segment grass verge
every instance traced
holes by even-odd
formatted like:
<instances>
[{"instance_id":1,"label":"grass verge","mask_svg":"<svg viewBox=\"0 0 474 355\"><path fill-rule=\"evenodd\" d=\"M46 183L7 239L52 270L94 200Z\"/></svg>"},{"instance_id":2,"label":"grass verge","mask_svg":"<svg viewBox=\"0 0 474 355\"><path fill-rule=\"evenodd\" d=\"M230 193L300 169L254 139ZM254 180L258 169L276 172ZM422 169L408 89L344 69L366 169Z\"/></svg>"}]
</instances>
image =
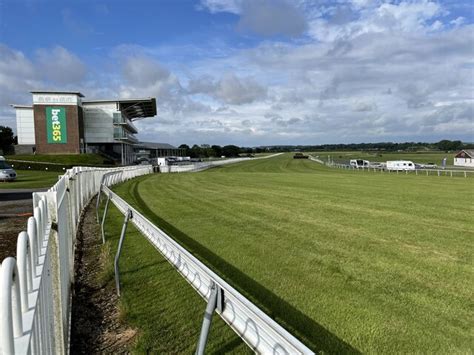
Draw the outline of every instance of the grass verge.
<instances>
[{"instance_id":1,"label":"grass verge","mask_svg":"<svg viewBox=\"0 0 474 355\"><path fill-rule=\"evenodd\" d=\"M45 188L49 188L57 182L58 176L62 173L56 172L41 171L29 170L16 170L17 175L17 179L13 181L0 182L0 189L22 189Z\"/></svg>"}]
</instances>

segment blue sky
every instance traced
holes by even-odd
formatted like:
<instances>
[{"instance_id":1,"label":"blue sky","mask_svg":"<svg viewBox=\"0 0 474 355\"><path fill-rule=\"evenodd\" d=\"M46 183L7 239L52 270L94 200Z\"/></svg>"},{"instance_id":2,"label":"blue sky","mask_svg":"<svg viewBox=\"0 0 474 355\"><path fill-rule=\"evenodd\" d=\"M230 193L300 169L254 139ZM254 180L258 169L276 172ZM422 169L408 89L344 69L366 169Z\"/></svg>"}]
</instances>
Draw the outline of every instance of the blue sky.
<instances>
[{"instance_id":1,"label":"blue sky","mask_svg":"<svg viewBox=\"0 0 474 355\"><path fill-rule=\"evenodd\" d=\"M241 145L338 143L392 141L435 141L446 138L474 141L473 103L474 81L474 8L470 1L293 0L109 1L19 1L5 0L0 3L0 124L15 126L14 113L9 103L31 103L30 90L43 89L79 90L90 98L157 97L158 117L138 122L141 139L179 144L236 144Z\"/></svg>"}]
</instances>

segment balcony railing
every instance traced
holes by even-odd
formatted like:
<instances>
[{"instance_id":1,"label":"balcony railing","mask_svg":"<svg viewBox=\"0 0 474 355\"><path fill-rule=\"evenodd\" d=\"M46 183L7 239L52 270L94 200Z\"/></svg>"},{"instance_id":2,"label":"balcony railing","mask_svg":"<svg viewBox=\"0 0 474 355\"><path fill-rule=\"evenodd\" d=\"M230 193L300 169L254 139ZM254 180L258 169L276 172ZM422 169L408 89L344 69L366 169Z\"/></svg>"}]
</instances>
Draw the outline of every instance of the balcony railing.
<instances>
[{"instance_id":1,"label":"balcony railing","mask_svg":"<svg viewBox=\"0 0 474 355\"><path fill-rule=\"evenodd\" d=\"M138 133L138 131L134 124L128 119L125 117L119 112L115 112L114 114L113 112L113 121L114 125L119 125L123 127L132 133Z\"/></svg>"},{"instance_id":2,"label":"balcony railing","mask_svg":"<svg viewBox=\"0 0 474 355\"><path fill-rule=\"evenodd\" d=\"M114 139L118 140L129 141L127 142L137 143L138 141L139 140L135 138L133 134L130 133L122 127L114 127Z\"/></svg>"}]
</instances>

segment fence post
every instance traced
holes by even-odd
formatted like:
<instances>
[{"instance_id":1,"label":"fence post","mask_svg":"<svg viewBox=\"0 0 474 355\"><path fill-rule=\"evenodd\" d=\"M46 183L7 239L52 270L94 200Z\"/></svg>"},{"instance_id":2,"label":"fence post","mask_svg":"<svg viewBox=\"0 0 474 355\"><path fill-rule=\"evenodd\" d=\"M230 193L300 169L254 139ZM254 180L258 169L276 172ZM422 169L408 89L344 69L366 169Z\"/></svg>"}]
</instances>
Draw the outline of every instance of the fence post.
<instances>
[{"instance_id":1,"label":"fence post","mask_svg":"<svg viewBox=\"0 0 474 355\"><path fill-rule=\"evenodd\" d=\"M117 295L120 296L120 279L119 264L119 260L127 227L129 219L133 218L131 210L128 210L125 216L123 224L120 238L117 253L114 260L115 279L116 285Z\"/></svg>"},{"instance_id":2,"label":"fence post","mask_svg":"<svg viewBox=\"0 0 474 355\"><path fill-rule=\"evenodd\" d=\"M204 355L204 351L206 346L210 329L212 322L213 313L216 308L217 304L218 294L220 290L219 286L213 281L211 281L211 290L208 302L206 307L199 339L197 348L196 355Z\"/></svg>"},{"instance_id":3,"label":"fence post","mask_svg":"<svg viewBox=\"0 0 474 355\"><path fill-rule=\"evenodd\" d=\"M4 354L15 354L14 339L15 338L23 335L23 330L21 310L21 294L18 279L18 271L15 258L11 257L7 257L1 264L0 289L0 311L1 315L0 320L0 342L2 345L2 350Z\"/></svg>"}]
</instances>

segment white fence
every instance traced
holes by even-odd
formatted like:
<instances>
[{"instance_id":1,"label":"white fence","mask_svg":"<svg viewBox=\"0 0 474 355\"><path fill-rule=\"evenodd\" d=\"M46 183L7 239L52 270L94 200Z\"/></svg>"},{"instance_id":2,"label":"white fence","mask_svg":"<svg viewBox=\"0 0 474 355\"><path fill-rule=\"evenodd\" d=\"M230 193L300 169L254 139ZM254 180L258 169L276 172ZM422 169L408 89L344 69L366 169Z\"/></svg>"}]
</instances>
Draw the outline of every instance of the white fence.
<instances>
[{"instance_id":1,"label":"white fence","mask_svg":"<svg viewBox=\"0 0 474 355\"><path fill-rule=\"evenodd\" d=\"M28 219L26 231L20 233L18 237L16 258L8 257L2 262L0 270L0 354L65 354L69 352L70 315L71 307L72 286L74 275L74 251L76 232L82 210L99 190L102 183L107 186L122 182L131 178L153 172L151 166L141 166L109 169L105 168L89 168L79 167L68 170L48 192L33 194L34 215Z\"/></svg>"},{"instance_id":2,"label":"white fence","mask_svg":"<svg viewBox=\"0 0 474 355\"><path fill-rule=\"evenodd\" d=\"M309 155L309 159L316 162L330 167L342 169L347 170L351 170L371 172L394 174L416 175L427 176L446 176L453 177L458 176L467 178L469 176L474 176L474 170L448 169L425 169L425 168L410 170L390 171L385 168L381 167L355 167L348 164L344 164L332 162L326 162L320 159L310 156Z\"/></svg>"},{"instance_id":3,"label":"white fence","mask_svg":"<svg viewBox=\"0 0 474 355\"><path fill-rule=\"evenodd\" d=\"M174 173L191 172L195 172L205 170L210 168L229 164L258 159L265 159L277 156L283 153L278 153L276 154L254 158L245 157L241 158L236 158L210 161L206 162L200 162L183 165L174 165L160 166L160 172L165 173Z\"/></svg>"},{"instance_id":4,"label":"white fence","mask_svg":"<svg viewBox=\"0 0 474 355\"><path fill-rule=\"evenodd\" d=\"M203 354L211 319L214 309L228 325L243 339L248 346L258 353L265 354L313 354L313 352L277 323L210 269L120 197L105 186L102 189L108 199L106 206L110 200L125 217L119 248L117 255L120 256L120 250L125 234L126 224L130 220L135 226L146 238L191 285L208 303L203 323L203 328L198 346L197 354ZM104 221L107 211L106 207L102 221Z\"/></svg>"}]
</instances>

